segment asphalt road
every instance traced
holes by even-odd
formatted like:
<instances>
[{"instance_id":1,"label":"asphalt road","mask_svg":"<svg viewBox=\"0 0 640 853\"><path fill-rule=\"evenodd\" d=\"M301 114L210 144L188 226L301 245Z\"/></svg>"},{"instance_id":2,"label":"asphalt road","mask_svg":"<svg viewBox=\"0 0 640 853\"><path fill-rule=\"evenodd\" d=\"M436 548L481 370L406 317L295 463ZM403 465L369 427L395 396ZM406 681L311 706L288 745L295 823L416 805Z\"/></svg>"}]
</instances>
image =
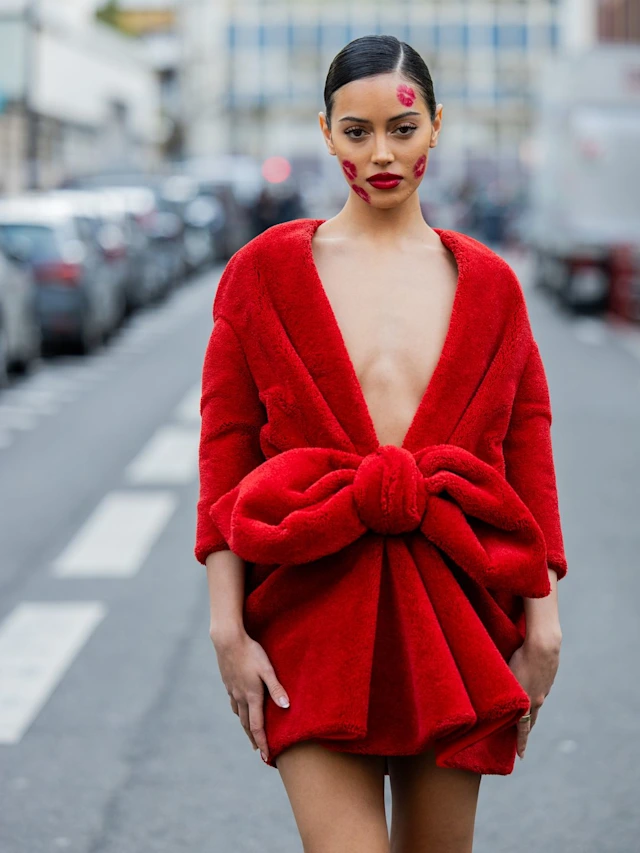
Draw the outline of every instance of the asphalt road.
<instances>
[{"instance_id":1,"label":"asphalt road","mask_svg":"<svg viewBox=\"0 0 640 853\"><path fill-rule=\"evenodd\" d=\"M301 851L293 817L277 770L263 765L230 709L209 637L205 570L193 558L197 485L198 391L218 269L186 285L164 304L135 317L99 354L47 360L0 394L0 847L1 853L141 853ZM640 574L640 336L602 321L573 320L528 286L527 259L510 258L527 291L531 317L548 373L554 413L553 437L569 572L559 589L564 638L560 670L530 738L526 756L510 776L482 778L474 853L636 853L640 848L640 684L638 677Z\"/></svg>"}]
</instances>

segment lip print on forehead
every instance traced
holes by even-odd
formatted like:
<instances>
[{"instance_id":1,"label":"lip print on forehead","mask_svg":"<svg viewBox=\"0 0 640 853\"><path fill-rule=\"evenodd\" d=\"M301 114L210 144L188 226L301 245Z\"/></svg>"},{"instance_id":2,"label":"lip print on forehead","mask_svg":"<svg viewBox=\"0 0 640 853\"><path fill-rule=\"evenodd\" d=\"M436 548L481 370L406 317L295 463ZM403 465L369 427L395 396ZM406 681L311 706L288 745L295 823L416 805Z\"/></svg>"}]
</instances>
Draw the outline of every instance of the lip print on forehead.
<instances>
[{"instance_id":1,"label":"lip print on forehead","mask_svg":"<svg viewBox=\"0 0 640 853\"><path fill-rule=\"evenodd\" d=\"M420 177L424 174L426 166L427 159L426 154L422 154L418 159L414 165L413 169L413 173L416 178Z\"/></svg>"},{"instance_id":2,"label":"lip print on forehead","mask_svg":"<svg viewBox=\"0 0 640 853\"><path fill-rule=\"evenodd\" d=\"M368 203L371 203L370 195L365 189L361 187L356 184L352 184L351 186L354 191L358 195L365 201Z\"/></svg>"},{"instance_id":3,"label":"lip print on forehead","mask_svg":"<svg viewBox=\"0 0 640 853\"><path fill-rule=\"evenodd\" d=\"M357 176L357 170L356 165L352 162L348 160L344 160L342 163L342 168L346 176L350 181L354 180Z\"/></svg>"},{"instance_id":4,"label":"lip print on forehead","mask_svg":"<svg viewBox=\"0 0 640 853\"><path fill-rule=\"evenodd\" d=\"M404 106L412 106L416 98L415 90L410 86L406 84L398 84L396 91L397 97Z\"/></svg>"}]
</instances>

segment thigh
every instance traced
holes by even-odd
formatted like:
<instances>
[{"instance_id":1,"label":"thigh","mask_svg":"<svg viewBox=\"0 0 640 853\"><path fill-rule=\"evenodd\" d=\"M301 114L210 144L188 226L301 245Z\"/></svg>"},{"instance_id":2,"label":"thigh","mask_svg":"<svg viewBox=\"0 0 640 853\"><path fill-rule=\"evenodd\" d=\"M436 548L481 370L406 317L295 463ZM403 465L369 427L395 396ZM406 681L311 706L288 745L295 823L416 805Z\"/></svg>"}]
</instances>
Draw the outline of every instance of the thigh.
<instances>
[{"instance_id":1,"label":"thigh","mask_svg":"<svg viewBox=\"0 0 640 853\"><path fill-rule=\"evenodd\" d=\"M451 768L441 768L436 765L433 749L419 755L389 757L389 773L392 796L391 853L472 853L476 809L482 775L474 772Z\"/></svg>"},{"instance_id":2,"label":"thigh","mask_svg":"<svg viewBox=\"0 0 640 853\"><path fill-rule=\"evenodd\" d=\"M284 750L276 760L303 844L305 853L389 853L389 842L384 799L384 757L336 752L310 740L298 743Z\"/></svg>"}]
</instances>

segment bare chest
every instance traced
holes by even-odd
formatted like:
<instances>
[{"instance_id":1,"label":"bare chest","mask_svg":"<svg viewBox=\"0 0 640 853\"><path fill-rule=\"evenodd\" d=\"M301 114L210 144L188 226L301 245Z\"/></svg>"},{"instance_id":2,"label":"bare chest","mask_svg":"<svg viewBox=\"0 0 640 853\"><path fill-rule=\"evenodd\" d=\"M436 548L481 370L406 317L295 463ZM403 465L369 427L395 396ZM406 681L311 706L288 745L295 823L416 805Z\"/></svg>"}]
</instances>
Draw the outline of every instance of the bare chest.
<instances>
[{"instance_id":1,"label":"bare chest","mask_svg":"<svg viewBox=\"0 0 640 853\"><path fill-rule=\"evenodd\" d=\"M380 443L401 444L438 363L449 327L458 276L455 260L449 250L428 248L415 253L386 260L382 257L362 258L339 257L314 245L314 257L320 277L352 363Z\"/></svg>"}]
</instances>

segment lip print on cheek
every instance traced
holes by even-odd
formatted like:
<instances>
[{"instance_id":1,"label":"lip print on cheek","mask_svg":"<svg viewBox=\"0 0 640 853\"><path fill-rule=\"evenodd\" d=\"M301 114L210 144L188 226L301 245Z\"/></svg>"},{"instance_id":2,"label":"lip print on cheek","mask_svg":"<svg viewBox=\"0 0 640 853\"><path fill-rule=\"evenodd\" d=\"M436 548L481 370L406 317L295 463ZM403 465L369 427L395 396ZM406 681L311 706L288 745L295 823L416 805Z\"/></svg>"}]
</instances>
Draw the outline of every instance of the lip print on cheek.
<instances>
[{"instance_id":1,"label":"lip print on cheek","mask_svg":"<svg viewBox=\"0 0 640 853\"><path fill-rule=\"evenodd\" d=\"M348 160L344 160L342 163L342 168L348 180L353 181L357 176L357 169L355 164Z\"/></svg>"},{"instance_id":2,"label":"lip print on cheek","mask_svg":"<svg viewBox=\"0 0 640 853\"><path fill-rule=\"evenodd\" d=\"M410 86L406 84L401 84L397 86L396 93L399 100L404 106L412 106L416 98L415 90Z\"/></svg>"},{"instance_id":3,"label":"lip print on cheek","mask_svg":"<svg viewBox=\"0 0 640 853\"><path fill-rule=\"evenodd\" d=\"M414 165L413 169L413 173L416 178L420 177L424 174L426 166L427 159L426 154L422 154L418 159Z\"/></svg>"},{"instance_id":4,"label":"lip print on cheek","mask_svg":"<svg viewBox=\"0 0 640 853\"><path fill-rule=\"evenodd\" d=\"M359 196L367 203L371 203L370 195L365 189L361 187L356 184L352 184L351 186L354 191Z\"/></svg>"}]
</instances>

